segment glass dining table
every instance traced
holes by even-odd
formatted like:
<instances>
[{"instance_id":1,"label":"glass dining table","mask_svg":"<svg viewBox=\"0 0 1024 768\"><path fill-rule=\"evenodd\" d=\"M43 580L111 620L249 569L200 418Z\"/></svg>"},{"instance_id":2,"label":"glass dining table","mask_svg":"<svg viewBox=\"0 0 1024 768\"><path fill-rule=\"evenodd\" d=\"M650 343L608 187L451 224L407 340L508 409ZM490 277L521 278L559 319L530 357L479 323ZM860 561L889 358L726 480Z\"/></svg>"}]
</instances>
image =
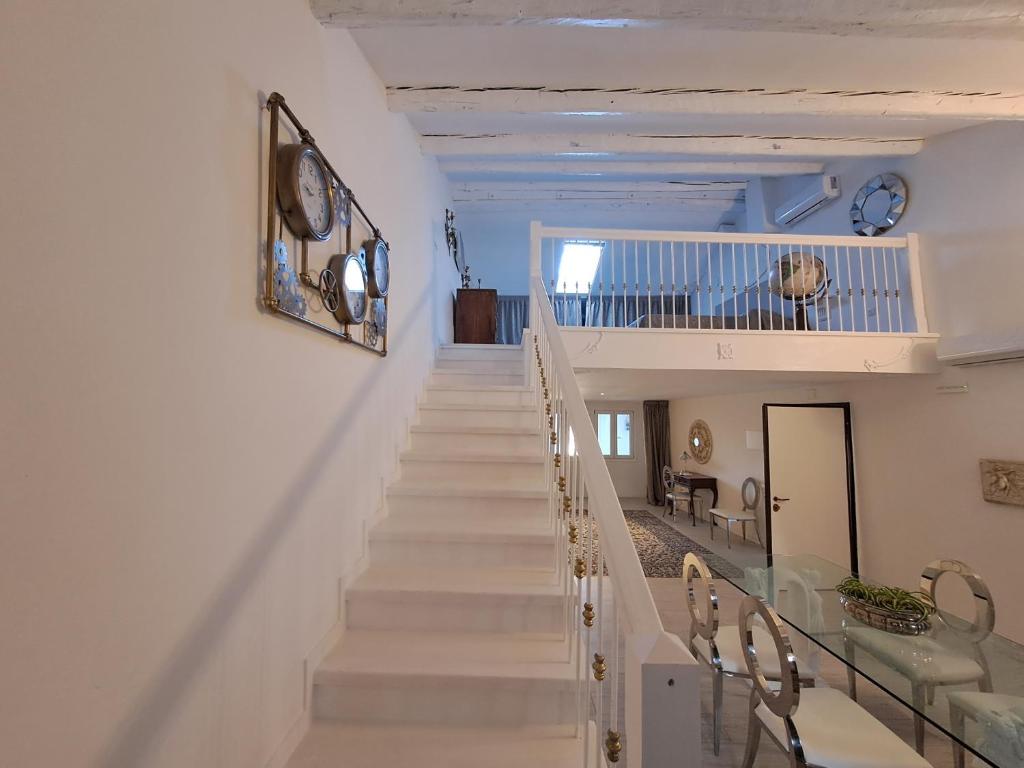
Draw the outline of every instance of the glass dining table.
<instances>
[{"instance_id":1,"label":"glass dining table","mask_svg":"<svg viewBox=\"0 0 1024 768\"><path fill-rule=\"evenodd\" d=\"M1009 768L1024 767L1024 646L993 632L971 634L972 622L945 613L933 617L930 628L918 636L897 635L863 624L845 612L835 587L852 573L841 566L812 555L773 556L769 567L723 572L722 577L743 592L764 598L796 633L792 635L798 657L802 645L813 659L819 648L845 666L849 684L859 675L905 706L913 716L922 741L925 721L949 739L957 768L973 764ZM948 764L948 755L935 759Z\"/></svg>"}]
</instances>

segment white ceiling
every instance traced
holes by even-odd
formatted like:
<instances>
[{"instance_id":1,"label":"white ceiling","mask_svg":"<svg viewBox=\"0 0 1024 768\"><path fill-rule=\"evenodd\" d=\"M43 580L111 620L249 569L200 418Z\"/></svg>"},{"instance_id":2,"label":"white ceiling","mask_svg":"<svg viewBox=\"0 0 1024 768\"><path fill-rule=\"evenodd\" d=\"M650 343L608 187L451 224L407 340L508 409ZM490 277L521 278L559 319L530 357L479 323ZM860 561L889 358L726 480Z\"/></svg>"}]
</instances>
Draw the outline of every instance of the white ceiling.
<instances>
[{"instance_id":1,"label":"white ceiling","mask_svg":"<svg viewBox=\"0 0 1024 768\"><path fill-rule=\"evenodd\" d=\"M1024 42L996 30L995 20L1003 18L1004 33L1021 23L1008 2L971 3L948 0L940 4L905 0L880 18L891 36L899 24L914 26L914 34L943 34L946 39L738 31L732 22L703 24L685 15L693 12L707 21L706 0L685 0L667 11L667 24L612 28L549 25L551 19L518 15L505 24L501 3L479 0L454 6L434 0L388 0L371 6L346 0L313 0L314 9L336 26L352 20L352 34L386 87L391 110L404 113L452 181L456 211L570 216L604 210L616 226L627 226L637 212L648 219L671 216L692 229L711 229L743 212L742 194L725 201L653 192L649 182L720 180L745 182L754 177L815 172L840 157L900 155L917 152L926 138L993 119L1024 119ZM801 0L778 0L757 6L723 0L714 6L727 16L775 14L780 23L760 26L792 30L797 6L821 21L821 6ZM580 190L606 182L637 185L630 193L581 200ZM645 18L647 3L616 4L625 17ZM573 181L572 195L541 184ZM924 28L939 17L949 23L939 31ZM544 6L530 0L516 8Z\"/></svg>"}]
</instances>

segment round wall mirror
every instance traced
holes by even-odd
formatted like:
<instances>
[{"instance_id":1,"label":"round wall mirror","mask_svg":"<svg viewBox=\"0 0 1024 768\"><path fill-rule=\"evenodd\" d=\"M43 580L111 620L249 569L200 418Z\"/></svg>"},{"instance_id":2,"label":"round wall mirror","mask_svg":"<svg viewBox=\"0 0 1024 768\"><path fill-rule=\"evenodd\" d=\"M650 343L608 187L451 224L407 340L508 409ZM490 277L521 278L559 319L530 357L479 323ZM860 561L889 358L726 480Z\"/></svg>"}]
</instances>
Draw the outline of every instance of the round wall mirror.
<instances>
[{"instance_id":1,"label":"round wall mirror","mask_svg":"<svg viewBox=\"0 0 1024 768\"><path fill-rule=\"evenodd\" d=\"M711 431L707 424L703 420L697 419L691 425L689 432L689 448L694 458L698 463L703 464L707 463L711 458L713 446Z\"/></svg>"},{"instance_id":2,"label":"round wall mirror","mask_svg":"<svg viewBox=\"0 0 1024 768\"><path fill-rule=\"evenodd\" d=\"M884 233L896 225L905 210L907 202L907 189L903 180L895 174L881 174L871 179L857 192L850 210L851 222L854 232L863 236L876 236Z\"/></svg>"}]
</instances>

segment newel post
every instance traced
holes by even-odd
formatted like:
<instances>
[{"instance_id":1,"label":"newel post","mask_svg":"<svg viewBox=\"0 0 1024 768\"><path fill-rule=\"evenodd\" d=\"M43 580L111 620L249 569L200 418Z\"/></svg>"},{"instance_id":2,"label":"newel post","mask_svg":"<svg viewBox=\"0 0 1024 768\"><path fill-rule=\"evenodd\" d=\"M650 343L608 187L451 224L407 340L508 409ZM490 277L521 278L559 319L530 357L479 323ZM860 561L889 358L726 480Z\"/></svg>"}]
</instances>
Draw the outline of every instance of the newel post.
<instances>
[{"instance_id":1,"label":"newel post","mask_svg":"<svg viewBox=\"0 0 1024 768\"><path fill-rule=\"evenodd\" d=\"M658 634L630 635L626 637L625 700L627 751L631 765L646 768L700 768L702 762L699 695L700 691L700 672L698 664L679 638L665 631Z\"/></svg>"},{"instance_id":2,"label":"newel post","mask_svg":"<svg viewBox=\"0 0 1024 768\"><path fill-rule=\"evenodd\" d=\"M929 332L920 262L919 238L916 233L910 233L906 235L907 245L908 269L911 286L911 294L916 326L916 333L923 334Z\"/></svg>"}]
</instances>

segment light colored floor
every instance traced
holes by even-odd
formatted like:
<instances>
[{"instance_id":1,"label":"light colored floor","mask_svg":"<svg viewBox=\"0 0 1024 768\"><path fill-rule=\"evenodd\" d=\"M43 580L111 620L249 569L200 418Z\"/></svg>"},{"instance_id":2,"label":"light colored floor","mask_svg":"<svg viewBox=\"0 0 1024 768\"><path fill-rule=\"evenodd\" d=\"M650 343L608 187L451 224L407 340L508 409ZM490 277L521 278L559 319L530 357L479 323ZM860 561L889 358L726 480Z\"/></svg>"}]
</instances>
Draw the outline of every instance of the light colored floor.
<instances>
[{"instance_id":1,"label":"light colored floor","mask_svg":"<svg viewBox=\"0 0 1024 768\"><path fill-rule=\"evenodd\" d=\"M710 673L705 672L702 683L702 737L705 768L723 768L741 765L745 747L748 716L749 689L744 681L726 679L724 685L722 742L720 755L716 757L712 754L711 683ZM686 606L685 590L681 579L648 578L648 582L666 630L679 635L685 642L691 621ZM860 677L858 681L859 703L909 744L913 744L913 721L908 709ZM952 750L948 741L929 728L926 737L925 757L936 768L947 768L953 765ZM846 692L846 667L826 654L821 653L820 683ZM724 580L716 580L721 617L736 616L743 594ZM755 768L788 768L788 758L768 739L762 737Z\"/></svg>"}]
</instances>

